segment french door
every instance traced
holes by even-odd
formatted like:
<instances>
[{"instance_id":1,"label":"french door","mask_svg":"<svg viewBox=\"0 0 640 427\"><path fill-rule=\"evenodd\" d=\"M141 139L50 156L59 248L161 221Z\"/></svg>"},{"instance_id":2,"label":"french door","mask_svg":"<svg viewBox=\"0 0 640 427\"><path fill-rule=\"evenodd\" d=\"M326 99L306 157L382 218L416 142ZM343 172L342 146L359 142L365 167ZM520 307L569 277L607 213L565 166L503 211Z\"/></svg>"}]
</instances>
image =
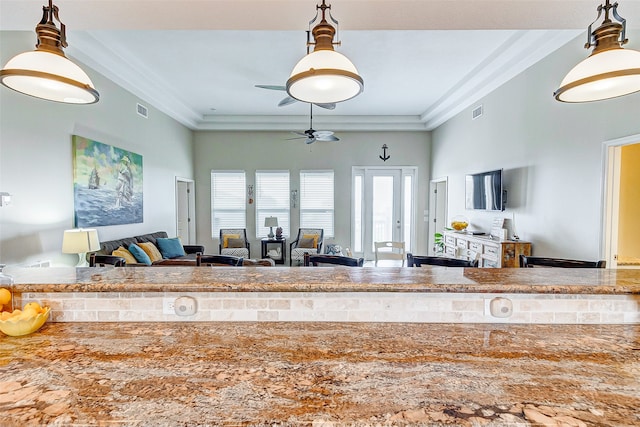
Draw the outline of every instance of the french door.
<instances>
[{"instance_id":1,"label":"french door","mask_svg":"<svg viewBox=\"0 0 640 427\"><path fill-rule=\"evenodd\" d=\"M374 242L381 241L404 241L407 252L411 250L414 232L414 202L415 186L417 171L417 167L354 167L352 174L352 243L354 256L363 257L369 260L374 258Z\"/></svg>"}]
</instances>

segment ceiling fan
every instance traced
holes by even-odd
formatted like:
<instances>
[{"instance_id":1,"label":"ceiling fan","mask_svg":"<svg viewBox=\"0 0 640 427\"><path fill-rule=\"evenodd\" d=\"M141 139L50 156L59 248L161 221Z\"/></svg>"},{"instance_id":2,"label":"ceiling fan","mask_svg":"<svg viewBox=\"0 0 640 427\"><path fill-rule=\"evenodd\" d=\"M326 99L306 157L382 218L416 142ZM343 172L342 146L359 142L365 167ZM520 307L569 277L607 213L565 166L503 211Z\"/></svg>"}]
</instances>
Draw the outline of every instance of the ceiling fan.
<instances>
[{"instance_id":1,"label":"ceiling fan","mask_svg":"<svg viewBox=\"0 0 640 427\"><path fill-rule=\"evenodd\" d=\"M286 91L286 87L277 85L255 85L255 87L272 90ZM294 98L290 96L287 96L278 103L278 107L289 105L299 101ZM316 103L315 105L326 109L331 110L335 109L336 105L335 103Z\"/></svg>"},{"instance_id":2,"label":"ceiling fan","mask_svg":"<svg viewBox=\"0 0 640 427\"><path fill-rule=\"evenodd\" d=\"M313 119L313 104L310 104L310 128L302 132L295 131L294 134L301 135L293 138L289 138L286 140L300 139L305 138L305 144L311 144L317 141L325 141L329 142L334 141L339 141L340 139L334 136L334 132L330 131L317 131L313 129L312 121Z\"/></svg>"}]
</instances>

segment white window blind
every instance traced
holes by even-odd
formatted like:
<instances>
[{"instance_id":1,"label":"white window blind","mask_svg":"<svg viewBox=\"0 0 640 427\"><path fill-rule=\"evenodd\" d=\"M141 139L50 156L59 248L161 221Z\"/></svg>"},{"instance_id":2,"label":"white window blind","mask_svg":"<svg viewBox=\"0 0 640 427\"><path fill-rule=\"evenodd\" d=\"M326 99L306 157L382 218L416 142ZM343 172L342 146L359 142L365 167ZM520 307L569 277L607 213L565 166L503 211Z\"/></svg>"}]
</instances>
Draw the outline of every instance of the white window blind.
<instances>
[{"instance_id":1,"label":"white window blind","mask_svg":"<svg viewBox=\"0 0 640 427\"><path fill-rule=\"evenodd\" d=\"M211 171L211 206L212 228L212 237L219 238L219 232L221 228L246 228L246 204L245 197L246 179L244 171Z\"/></svg>"},{"instance_id":2,"label":"white window blind","mask_svg":"<svg viewBox=\"0 0 640 427\"><path fill-rule=\"evenodd\" d=\"M256 171L256 192L255 196L256 208L256 238L267 237L270 229L264 226L265 217L272 216L276 217L278 221L278 226L283 228L283 236L288 237L290 234L290 224L289 171L272 171Z\"/></svg>"},{"instance_id":3,"label":"white window blind","mask_svg":"<svg viewBox=\"0 0 640 427\"><path fill-rule=\"evenodd\" d=\"M334 170L307 170L300 172L300 228L323 228L325 237L334 237Z\"/></svg>"}]
</instances>

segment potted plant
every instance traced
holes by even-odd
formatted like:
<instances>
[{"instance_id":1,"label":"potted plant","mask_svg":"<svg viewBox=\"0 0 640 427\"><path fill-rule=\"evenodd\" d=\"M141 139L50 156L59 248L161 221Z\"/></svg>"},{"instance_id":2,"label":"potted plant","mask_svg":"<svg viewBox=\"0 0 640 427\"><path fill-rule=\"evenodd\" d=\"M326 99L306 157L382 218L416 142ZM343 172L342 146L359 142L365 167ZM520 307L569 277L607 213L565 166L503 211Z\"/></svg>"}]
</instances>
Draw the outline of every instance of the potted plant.
<instances>
[{"instance_id":1,"label":"potted plant","mask_svg":"<svg viewBox=\"0 0 640 427\"><path fill-rule=\"evenodd\" d=\"M434 234L434 249L435 255L440 255L444 254L445 248L444 241L444 237L442 233L438 232Z\"/></svg>"}]
</instances>

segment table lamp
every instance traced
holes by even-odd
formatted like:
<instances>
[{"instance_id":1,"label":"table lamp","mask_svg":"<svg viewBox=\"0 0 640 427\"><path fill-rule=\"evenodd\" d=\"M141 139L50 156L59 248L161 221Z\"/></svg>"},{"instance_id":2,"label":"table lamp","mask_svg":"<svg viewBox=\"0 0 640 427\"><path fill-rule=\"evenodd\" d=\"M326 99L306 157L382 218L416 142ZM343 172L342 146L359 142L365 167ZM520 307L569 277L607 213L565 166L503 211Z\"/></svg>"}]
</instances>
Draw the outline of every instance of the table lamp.
<instances>
[{"instance_id":1,"label":"table lamp","mask_svg":"<svg viewBox=\"0 0 640 427\"><path fill-rule=\"evenodd\" d=\"M268 235L269 240L270 239L274 239L273 227L277 227L278 226L278 222L277 217L276 217L270 216L272 217L265 217L265 221L264 226L266 227L270 227L270 231Z\"/></svg>"},{"instance_id":2,"label":"table lamp","mask_svg":"<svg viewBox=\"0 0 640 427\"><path fill-rule=\"evenodd\" d=\"M62 253L76 253L80 257L76 267L84 267L88 266L86 259L86 253L99 250L100 246L97 230L93 229L74 229L70 230L65 230L63 238L62 249Z\"/></svg>"}]
</instances>

